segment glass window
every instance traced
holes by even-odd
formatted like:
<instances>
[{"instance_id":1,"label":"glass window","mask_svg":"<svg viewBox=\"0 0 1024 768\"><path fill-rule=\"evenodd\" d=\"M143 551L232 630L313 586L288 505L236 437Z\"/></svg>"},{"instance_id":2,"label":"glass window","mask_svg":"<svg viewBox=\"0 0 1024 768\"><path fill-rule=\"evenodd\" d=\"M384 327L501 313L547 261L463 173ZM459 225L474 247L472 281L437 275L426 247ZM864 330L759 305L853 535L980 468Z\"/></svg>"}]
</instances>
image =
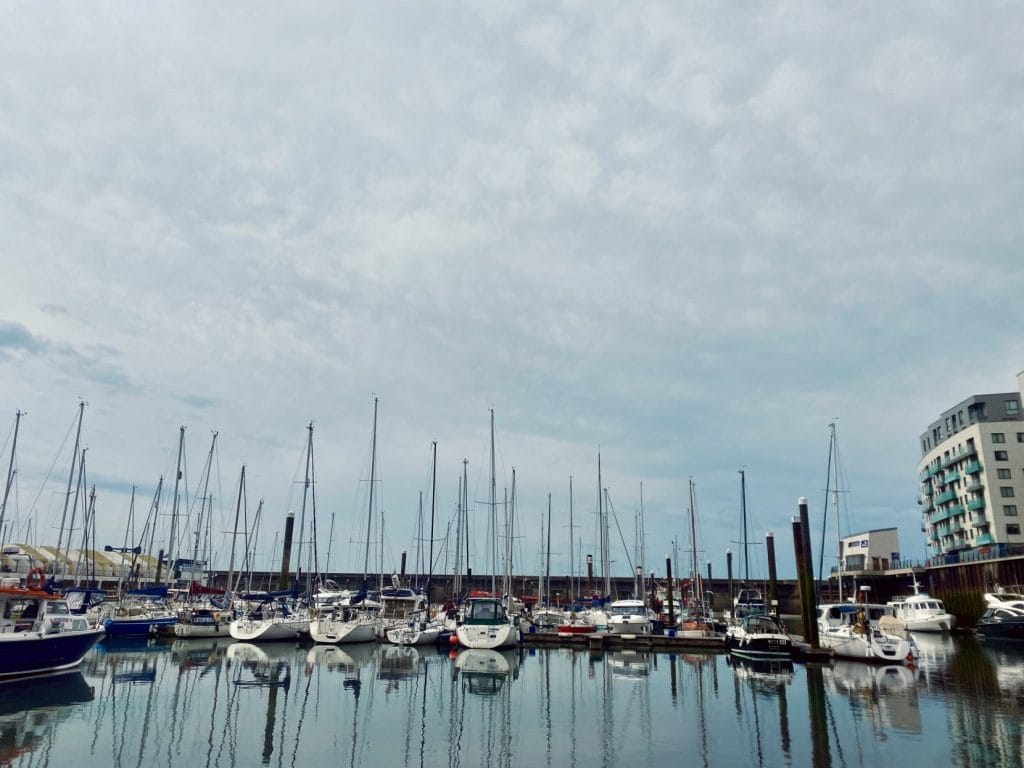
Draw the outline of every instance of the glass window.
<instances>
[{"instance_id":1,"label":"glass window","mask_svg":"<svg viewBox=\"0 0 1024 768\"><path fill-rule=\"evenodd\" d=\"M1005 437L1004 433L998 432L993 432L991 435L991 442L994 444L1000 444L1005 443Z\"/></svg>"},{"instance_id":2,"label":"glass window","mask_svg":"<svg viewBox=\"0 0 1024 768\"><path fill-rule=\"evenodd\" d=\"M997 471L997 479L1011 479L1011 473L1010 469L1006 468L998 468Z\"/></svg>"},{"instance_id":3,"label":"glass window","mask_svg":"<svg viewBox=\"0 0 1024 768\"><path fill-rule=\"evenodd\" d=\"M1017 516L1018 512L1015 504L1013 505L1003 505L1003 514L1007 516Z\"/></svg>"},{"instance_id":4,"label":"glass window","mask_svg":"<svg viewBox=\"0 0 1024 768\"><path fill-rule=\"evenodd\" d=\"M1009 523L1006 527L1006 531L1008 535L1020 535L1020 525L1015 523Z\"/></svg>"},{"instance_id":5,"label":"glass window","mask_svg":"<svg viewBox=\"0 0 1024 768\"><path fill-rule=\"evenodd\" d=\"M1024 432L1019 432L1017 433L1016 434L1018 443L1024 443Z\"/></svg>"},{"instance_id":6,"label":"glass window","mask_svg":"<svg viewBox=\"0 0 1024 768\"><path fill-rule=\"evenodd\" d=\"M995 460L1000 461L1008 461L1008 456L1007 451L1003 450L999 450L994 452L994 456Z\"/></svg>"},{"instance_id":7,"label":"glass window","mask_svg":"<svg viewBox=\"0 0 1024 768\"><path fill-rule=\"evenodd\" d=\"M1000 496L1004 498L1009 498L1014 497L1014 488L1011 486L1001 486L1000 489Z\"/></svg>"},{"instance_id":8,"label":"glass window","mask_svg":"<svg viewBox=\"0 0 1024 768\"><path fill-rule=\"evenodd\" d=\"M1017 399L1010 399L1005 401L1005 406L1007 415L1017 415L1020 409L1019 407L1019 403Z\"/></svg>"}]
</instances>

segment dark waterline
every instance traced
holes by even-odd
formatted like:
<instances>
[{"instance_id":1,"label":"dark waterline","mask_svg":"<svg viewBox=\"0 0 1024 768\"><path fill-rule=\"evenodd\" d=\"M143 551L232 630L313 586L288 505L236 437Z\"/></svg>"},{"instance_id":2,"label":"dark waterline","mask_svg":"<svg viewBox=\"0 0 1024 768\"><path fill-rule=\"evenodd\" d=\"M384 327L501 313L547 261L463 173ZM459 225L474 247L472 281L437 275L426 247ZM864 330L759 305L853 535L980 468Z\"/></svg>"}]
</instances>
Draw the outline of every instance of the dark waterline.
<instances>
[{"instance_id":1,"label":"dark waterline","mask_svg":"<svg viewBox=\"0 0 1024 768\"><path fill-rule=\"evenodd\" d=\"M611 652L596 656L567 649L461 653L370 645L335 648L287 644L255 646L225 640L103 643L72 673L0 686L0 764L32 766L466 766L771 766L954 765L1019 766L1023 764L1024 646L995 646L967 638L922 636L922 663L916 670L841 662L826 667L738 662L724 655Z\"/></svg>"}]
</instances>

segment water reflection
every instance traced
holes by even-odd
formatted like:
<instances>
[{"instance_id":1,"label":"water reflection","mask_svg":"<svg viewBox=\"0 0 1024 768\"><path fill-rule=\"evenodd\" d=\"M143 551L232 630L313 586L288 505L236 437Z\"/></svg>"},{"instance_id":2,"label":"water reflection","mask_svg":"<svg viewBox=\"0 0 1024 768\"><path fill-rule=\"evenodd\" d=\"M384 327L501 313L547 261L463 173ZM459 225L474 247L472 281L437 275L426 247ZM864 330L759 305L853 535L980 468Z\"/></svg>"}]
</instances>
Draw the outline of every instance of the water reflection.
<instances>
[{"instance_id":1,"label":"water reflection","mask_svg":"<svg viewBox=\"0 0 1024 768\"><path fill-rule=\"evenodd\" d=\"M73 715L74 706L92 701L94 697L94 688L86 682L80 671L74 670L46 676L0 683L0 764L5 766L32 759L31 754L53 740L59 725Z\"/></svg>"},{"instance_id":2,"label":"water reflection","mask_svg":"<svg viewBox=\"0 0 1024 768\"><path fill-rule=\"evenodd\" d=\"M867 666L851 662L823 666L738 660L715 654L666 655L642 651L596 654L571 648L455 652L378 645L322 646L289 643L256 645L219 639L105 643L89 654L81 669L54 685L40 679L0 688L0 764L43 766L202 766L228 768L261 764L287 767L318 764L421 766L628 766L640 768L678 764L714 766L854 766L927 759L935 764L1018 766L1022 764L1021 728L1024 681L1022 649L937 636L932 644L922 643L921 668Z\"/></svg>"}]
</instances>

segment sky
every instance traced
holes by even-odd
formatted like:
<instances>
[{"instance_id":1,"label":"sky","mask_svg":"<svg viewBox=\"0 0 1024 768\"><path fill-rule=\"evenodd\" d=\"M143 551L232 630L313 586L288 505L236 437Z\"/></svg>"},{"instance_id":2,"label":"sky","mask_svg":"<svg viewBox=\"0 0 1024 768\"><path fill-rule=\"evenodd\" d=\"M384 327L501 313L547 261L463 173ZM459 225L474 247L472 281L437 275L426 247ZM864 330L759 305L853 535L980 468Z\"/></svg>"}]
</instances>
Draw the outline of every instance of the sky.
<instances>
[{"instance_id":1,"label":"sky","mask_svg":"<svg viewBox=\"0 0 1024 768\"><path fill-rule=\"evenodd\" d=\"M300 512L308 423L313 423L318 552L331 569L359 571L365 566L373 402L379 399L374 520L383 517L385 570L396 570L402 549L416 561L421 492L429 529L433 441L437 440L435 540L450 529L466 459L473 570L488 570L489 418L494 410L498 498L516 483L515 571L538 573L550 493L553 573L596 548L597 456L612 510L612 573L631 573L642 506L644 568L663 575L665 557L678 551L677 573L691 568L690 479L696 492L697 565L724 577L728 548L741 575L740 469L745 473L751 578L765 577L764 533L774 531L780 575L794 575L791 519L806 496L816 542L835 552L834 515L823 521L830 426L835 423L842 471L839 527L844 533L898 525L904 559L926 558L917 503L919 436L942 411L974 393L1015 391L1023 367L1024 101L1024 9L1014 3L714 3L494 2L63 4L3 2L0 59L0 462L9 462L15 413L22 410L5 540L57 543L81 399L87 486L94 486L98 546L139 539L159 476L173 480L180 425L186 427L182 510L195 509L213 431L218 433L211 483L216 563L224 567L242 466L249 520L262 499L256 566L276 567L286 512ZM155 540L169 535L171 501L164 495ZM436 570L454 565L438 541Z\"/></svg>"}]
</instances>

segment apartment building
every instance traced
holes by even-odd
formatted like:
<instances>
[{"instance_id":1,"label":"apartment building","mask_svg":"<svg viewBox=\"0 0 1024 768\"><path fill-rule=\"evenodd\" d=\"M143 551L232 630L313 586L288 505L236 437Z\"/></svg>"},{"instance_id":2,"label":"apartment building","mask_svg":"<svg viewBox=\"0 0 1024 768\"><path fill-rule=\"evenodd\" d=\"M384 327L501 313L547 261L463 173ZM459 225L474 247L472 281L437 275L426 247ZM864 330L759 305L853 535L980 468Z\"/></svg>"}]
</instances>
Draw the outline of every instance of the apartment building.
<instances>
[{"instance_id":1,"label":"apartment building","mask_svg":"<svg viewBox=\"0 0 1024 768\"><path fill-rule=\"evenodd\" d=\"M920 437L922 457L919 466L922 530L925 534L930 558L948 563L1001 555L1011 546L1024 544L1020 511L1024 508L1024 416L1020 410L1024 396L1024 371L1017 375L1019 391L971 396L943 413Z\"/></svg>"}]
</instances>

